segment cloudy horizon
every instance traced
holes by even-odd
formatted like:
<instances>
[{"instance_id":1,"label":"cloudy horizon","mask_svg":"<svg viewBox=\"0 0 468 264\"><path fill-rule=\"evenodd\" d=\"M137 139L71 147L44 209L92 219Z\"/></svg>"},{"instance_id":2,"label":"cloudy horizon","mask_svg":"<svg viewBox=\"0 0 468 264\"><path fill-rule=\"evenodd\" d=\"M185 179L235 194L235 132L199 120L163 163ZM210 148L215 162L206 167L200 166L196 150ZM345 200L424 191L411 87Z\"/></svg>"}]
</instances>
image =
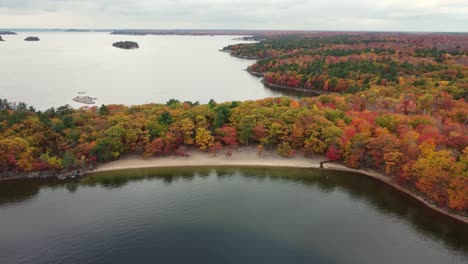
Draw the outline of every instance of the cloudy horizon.
<instances>
[{"instance_id":1,"label":"cloudy horizon","mask_svg":"<svg viewBox=\"0 0 468 264\"><path fill-rule=\"evenodd\" d=\"M376 2L369 0L350 1L342 0L318 0L314 1L302 0L188 0L25 0L0 0L0 28L73 28L96 29L222 29L267 30L306 30L349 31L423 31L468 32L468 2L464 0L383 0Z\"/></svg>"}]
</instances>

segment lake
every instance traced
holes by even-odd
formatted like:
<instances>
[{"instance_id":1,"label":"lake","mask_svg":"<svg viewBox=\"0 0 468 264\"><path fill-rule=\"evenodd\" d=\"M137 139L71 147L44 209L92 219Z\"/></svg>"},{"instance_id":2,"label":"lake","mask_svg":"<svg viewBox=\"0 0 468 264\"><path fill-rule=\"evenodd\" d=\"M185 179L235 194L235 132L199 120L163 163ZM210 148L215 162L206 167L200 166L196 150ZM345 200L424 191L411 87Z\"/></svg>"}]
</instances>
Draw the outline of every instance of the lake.
<instances>
[{"instance_id":1,"label":"lake","mask_svg":"<svg viewBox=\"0 0 468 264\"><path fill-rule=\"evenodd\" d=\"M1 74L0 97L13 101L23 101L42 110L67 104L77 107L84 106L71 100L80 92L85 92L89 96L98 98L97 105L106 104L122 104L131 105L149 103L164 103L173 98L183 101L206 103L211 99L221 102L239 100L251 100L274 96L281 96L281 93L266 88L260 83L260 79L249 74L244 70L255 61L235 58L219 50L228 45L243 42L234 39L238 36L134 36L112 35L108 33L80 32L75 33L65 32L21 32L16 35L6 35L2 37L7 41L0 42ZM124 50L112 47L113 42L128 40L139 42L140 50ZM37 36L42 40L38 42L24 42L26 36Z\"/></svg>"},{"instance_id":2,"label":"lake","mask_svg":"<svg viewBox=\"0 0 468 264\"><path fill-rule=\"evenodd\" d=\"M70 182L48 181L9 181L0 183L0 264L35 263L225 263L438 263L468 263L468 226L453 220L423 206L413 199L371 178L359 174L307 169L275 168L166 168L108 172Z\"/></svg>"}]
</instances>

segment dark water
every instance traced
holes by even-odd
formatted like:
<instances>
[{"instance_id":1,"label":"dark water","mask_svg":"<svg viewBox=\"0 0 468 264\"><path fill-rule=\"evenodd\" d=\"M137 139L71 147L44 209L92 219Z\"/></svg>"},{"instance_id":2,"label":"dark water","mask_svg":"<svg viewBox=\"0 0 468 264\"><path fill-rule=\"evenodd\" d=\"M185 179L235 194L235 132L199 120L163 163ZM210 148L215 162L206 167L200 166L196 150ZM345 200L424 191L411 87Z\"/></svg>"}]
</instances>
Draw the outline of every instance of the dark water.
<instances>
[{"instance_id":1,"label":"dark water","mask_svg":"<svg viewBox=\"0 0 468 264\"><path fill-rule=\"evenodd\" d=\"M179 168L110 172L82 179L78 182L44 182L20 181L0 183L0 263L192 263L444 263L468 263L468 226L452 220L422 206L410 198L373 179L360 175L308 169L222 168Z\"/></svg>"}]
</instances>

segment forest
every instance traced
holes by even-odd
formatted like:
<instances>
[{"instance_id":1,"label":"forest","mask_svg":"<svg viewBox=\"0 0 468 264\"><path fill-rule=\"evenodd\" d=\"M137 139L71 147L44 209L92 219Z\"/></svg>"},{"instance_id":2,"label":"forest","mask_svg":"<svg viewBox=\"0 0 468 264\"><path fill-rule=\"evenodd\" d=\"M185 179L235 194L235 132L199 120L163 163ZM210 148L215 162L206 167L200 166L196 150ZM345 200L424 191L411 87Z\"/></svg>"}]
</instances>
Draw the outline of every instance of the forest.
<instances>
[{"instance_id":1,"label":"forest","mask_svg":"<svg viewBox=\"0 0 468 264\"><path fill-rule=\"evenodd\" d=\"M258 36L262 40L256 43L231 45L223 49L234 56L259 60L247 70L255 75L263 76L264 83L268 86L280 86L284 88L301 88L307 91L349 93L367 90L372 85L395 86L401 82L410 83L417 87L428 88L436 86L452 94L456 99L468 97L468 81L466 74L468 62L468 37L464 34L419 34L397 33L350 33L345 34L321 33L302 35L288 35Z\"/></svg>"},{"instance_id":2,"label":"forest","mask_svg":"<svg viewBox=\"0 0 468 264\"><path fill-rule=\"evenodd\" d=\"M253 101L219 103L212 100L207 104L173 99L164 104L152 104L132 106L110 105L73 109L68 105L40 112L24 103L13 103L5 99L0 99L0 174L85 169L100 163L118 159L123 153L138 153L144 158L162 155L186 155L192 147L214 154L244 145L256 146L259 157L266 150L273 150L286 158L296 153L308 156L320 154L333 161L342 162L352 168L368 168L377 170L435 204L464 215L468 213L468 59L468 36L453 34L423 34L371 33L354 35L333 33L319 35L271 35L259 36L260 42L230 46L226 48L233 56L258 58L249 71L263 74L265 82L292 87L299 87L327 91L323 95L298 99L286 97L265 99Z\"/></svg>"}]
</instances>

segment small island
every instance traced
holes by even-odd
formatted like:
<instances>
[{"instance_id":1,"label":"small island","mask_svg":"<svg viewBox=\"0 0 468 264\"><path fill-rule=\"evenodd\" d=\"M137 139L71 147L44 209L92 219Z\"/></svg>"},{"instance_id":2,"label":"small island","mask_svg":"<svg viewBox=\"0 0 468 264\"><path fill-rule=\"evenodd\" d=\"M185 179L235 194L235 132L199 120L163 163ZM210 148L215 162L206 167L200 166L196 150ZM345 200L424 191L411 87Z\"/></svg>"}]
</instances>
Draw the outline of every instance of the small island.
<instances>
[{"instance_id":1,"label":"small island","mask_svg":"<svg viewBox=\"0 0 468 264\"><path fill-rule=\"evenodd\" d=\"M121 41L119 42L113 43L113 46L118 48L125 49L138 49L139 47L138 43L130 41Z\"/></svg>"},{"instance_id":2,"label":"small island","mask_svg":"<svg viewBox=\"0 0 468 264\"><path fill-rule=\"evenodd\" d=\"M30 36L26 38L25 37L25 41L40 41L40 39L38 37L34 36Z\"/></svg>"},{"instance_id":3,"label":"small island","mask_svg":"<svg viewBox=\"0 0 468 264\"><path fill-rule=\"evenodd\" d=\"M83 29L68 29L64 30L64 32L91 32L91 30Z\"/></svg>"},{"instance_id":4,"label":"small island","mask_svg":"<svg viewBox=\"0 0 468 264\"><path fill-rule=\"evenodd\" d=\"M73 98L73 101L84 104L95 104L95 100L97 100L98 99L93 97L87 96L77 96Z\"/></svg>"}]
</instances>

